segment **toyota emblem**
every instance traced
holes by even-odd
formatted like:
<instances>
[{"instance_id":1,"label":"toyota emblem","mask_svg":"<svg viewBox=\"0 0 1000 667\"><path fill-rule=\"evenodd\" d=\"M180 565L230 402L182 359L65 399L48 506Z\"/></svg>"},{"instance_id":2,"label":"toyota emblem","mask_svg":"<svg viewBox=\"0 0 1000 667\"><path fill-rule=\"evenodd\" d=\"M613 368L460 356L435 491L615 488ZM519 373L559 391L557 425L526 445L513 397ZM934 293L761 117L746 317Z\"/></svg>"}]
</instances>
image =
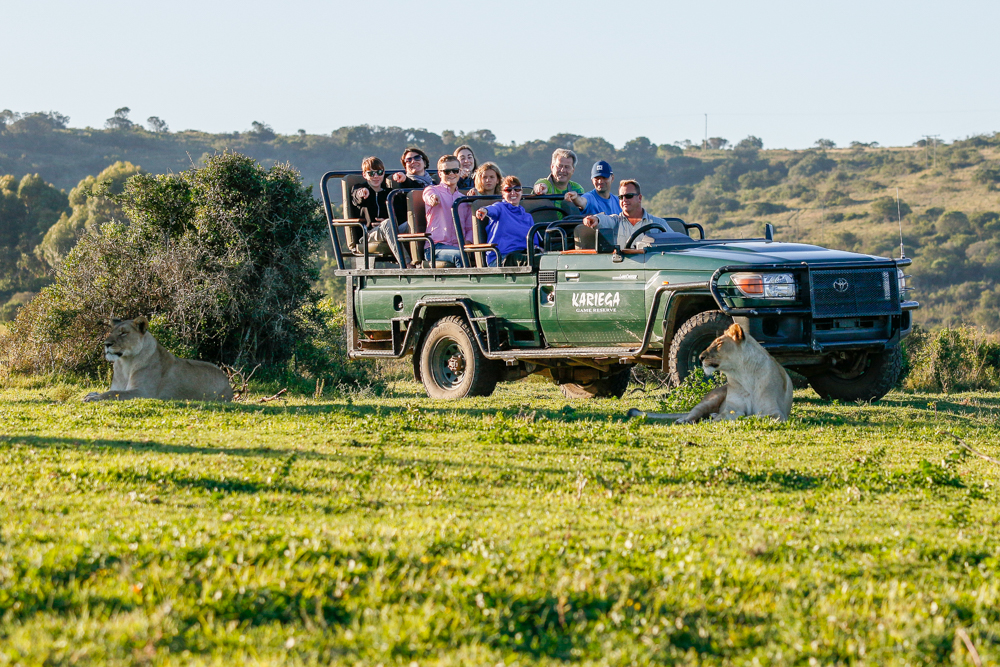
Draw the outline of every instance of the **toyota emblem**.
<instances>
[{"instance_id":1,"label":"toyota emblem","mask_svg":"<svg viewBox=\"0 0 1000 667\"><path fill-rule=\"evenodd\" d=\"M849 287L849 282L845 278L841 277L836 280L832 283L833 288L838 292L842 293L847 291Z\"/></svg>"}]
</instances>

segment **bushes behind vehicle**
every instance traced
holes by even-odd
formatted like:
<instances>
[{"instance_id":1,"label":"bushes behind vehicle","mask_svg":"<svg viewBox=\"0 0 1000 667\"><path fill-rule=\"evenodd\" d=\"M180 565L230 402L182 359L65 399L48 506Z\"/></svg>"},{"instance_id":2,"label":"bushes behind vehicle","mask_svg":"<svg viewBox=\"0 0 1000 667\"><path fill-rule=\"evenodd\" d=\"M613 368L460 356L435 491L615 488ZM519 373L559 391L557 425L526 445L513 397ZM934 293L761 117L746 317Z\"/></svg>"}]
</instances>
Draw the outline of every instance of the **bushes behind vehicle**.
<instances>
[{"instance_id":1,"label":"bushes behind vehicle","mask_svg":"<svg viewBox=\"0 0 1000 667\"><path fill-rule=\"evenodd\" d=\"M995 334L988 334L982 329L967 324L952 328L946 328L930 331L915 327L913 333L903 341L904 354L904 378L902 385L904 389L917 392L944 393L979 390L1000 390L1000 342Z\"/></svg>"},{"instance_id":2,"label":"bushes behind vehicle","mask_svg":"<svg viewBox=\"0 0 1000 667\"><path fill-rule=\"evenodd\" d=\"M143 314L151 316L153 332L167 348L180 354L235 366L263 365L338 382L364 382L371 365L348 364L338 341L343 335L343 320L311 287L317 277L315 254L327 230L320 207L295 170L281 163L266 170L247 156L229 152L209 158L205 167L177 174L131 176L121 194L110 196L129 219L114 220L86 233L56 270L56 281L20 310L1 346L9 369L25 373L93 372L102 365L102 344L110 318L127 319Z\"/></svg>"}]
</instances>

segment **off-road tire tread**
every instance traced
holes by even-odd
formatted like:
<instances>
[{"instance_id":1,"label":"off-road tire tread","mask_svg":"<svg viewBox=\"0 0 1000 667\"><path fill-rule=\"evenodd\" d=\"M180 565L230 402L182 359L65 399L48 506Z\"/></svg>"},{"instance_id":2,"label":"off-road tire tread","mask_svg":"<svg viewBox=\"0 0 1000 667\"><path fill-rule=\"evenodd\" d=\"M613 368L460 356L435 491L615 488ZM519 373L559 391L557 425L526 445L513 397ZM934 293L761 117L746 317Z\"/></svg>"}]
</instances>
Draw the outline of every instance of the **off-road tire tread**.
<instances>
[{"instance_id":1,"label":"off-road tire tread","mask_svg":"<svg viewBox=\"0 0 1000 667\"><path fill-rule=\"evenodd\" d=\"M719 310L712 310L699 313L685 321L675 334L670 347L668 361L669 378L671 386L676 387L680 385L685 378L680 375L683 369L679 368L678 359L682 358L683 348L691 344L688 339L696 335L696 330L706 327L716 328L719 332L713 336L713 340L733 324L733 319Z\"/></svg>"},{"instance_id":2,"label":"off-road tire tread","mask_svg":"<svg viewBox=\"0 0 1000 667\"><path fill-rule=\"evenodd\" d=\"M431 324L422 339L420 347L415 353L418 357L416 368L430 398L455 399L473 396L488 396L492 394L498 381L497 365L483 355L476 341L474 333L464 318L460 316L445 316ZM463 346L471 349L466 356L466 374L472 373L472 380L464 394L447 392L434 384L434 375L427 366L428 361L425 357L425 351L430 350L439 338L446 336L462 344L459 335L464 335L466 342ZM450 326L458 328L459 332L447 332Z\"/></svg>"},{"instance_id":3,"label":"off-road tire tread","mask_svg":"<svg viewBox=\"0 0 1000 667\"><path fill-rule=\"evenodd\" d=\"M810 376L809 381L810 385L823 400L838 400L844 402L871 402L879 400L896 386L902 371L902 349L897 345L881 353L872 361L872 365L860 377L848 380L825 374Z\"/></svg>"}]
</instances>

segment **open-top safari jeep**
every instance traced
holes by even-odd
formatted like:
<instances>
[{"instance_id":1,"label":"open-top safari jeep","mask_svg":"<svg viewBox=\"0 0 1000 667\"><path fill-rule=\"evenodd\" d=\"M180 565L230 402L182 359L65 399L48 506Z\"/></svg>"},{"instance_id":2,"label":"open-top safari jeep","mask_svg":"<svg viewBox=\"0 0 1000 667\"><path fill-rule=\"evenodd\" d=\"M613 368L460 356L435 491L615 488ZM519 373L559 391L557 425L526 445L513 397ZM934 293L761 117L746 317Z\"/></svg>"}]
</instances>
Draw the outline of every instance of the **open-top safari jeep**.
<instances>
[{"instance_id":1,"label":"open-top safari jeep","mask_svg":"<svg viewBox=\"0 0 1000 667\"><path fill-rule=\"evenodd\" d=\"M761 239L707 239L701 226L671 217L665 224L689 237L633 248L643 233L656 234L660 224L642 226L622 248L614 245L607 234L582 226L580 215L567 215L557 196L525 196L523 204L537 221L526 238L523 263L511 266L487 267L484 256L489 249L481 223L466 240L459 222L459 206L483 207L499 197L459 198L452 216L464 259L457 268L422 260L426 220L420 191L399 190L390 194L391 209L406 210L410 231L396 240L407 256L396 257L386 245L365 242L365 224L347 195L362 178L357 170L325 173L321 187L339 274L347 279L347 345L351 358L398 358L412 353L414 373L432 397L449 398L491 394L497 383L540 373L556 382L567 397L622 396L636 363L664 370L676 384L697 366L699 353L735 320L783 365L805 376L822 398L874 401L894 387L901 370L900 340L912 331L911 312L920 304L906 299L904 268L911 260L883 258L802 244L774 242L771 224ZM329 185L341 181L344 216L336 219Z\"/></svg>"}]
</instances>

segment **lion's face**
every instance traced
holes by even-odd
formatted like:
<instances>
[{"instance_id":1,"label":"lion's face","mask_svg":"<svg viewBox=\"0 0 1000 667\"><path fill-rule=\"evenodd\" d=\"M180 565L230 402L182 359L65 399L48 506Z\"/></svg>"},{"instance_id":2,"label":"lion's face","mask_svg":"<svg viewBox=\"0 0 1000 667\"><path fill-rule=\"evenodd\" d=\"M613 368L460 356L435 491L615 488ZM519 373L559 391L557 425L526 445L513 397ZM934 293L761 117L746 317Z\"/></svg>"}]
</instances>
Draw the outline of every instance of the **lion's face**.
<instances>
[{"instance_id":1,"label":"lion's face","mask_svg":"<svg viewBox=\"0 0 1000 667\"><path fill-rule=\"evenodd\" d=\"M132 356L141 348L148 325L148 321L143 316L132 320L113 320L112 327L104 342L105 358L113 363L119 359Z\"/></svg>"},{"instance_id":2,"label":"lion's face","mask_svg":"<svg viewBox=\"0 0 1000 667\"><path fill-rule=\"evenodd\" d=\"M722 335L715 339L712 343L699 357L706 375L710 376L720 369L726 371L727 361L738 354L744 339L744 334L740 325L734 324Z\"/></svg>"}]
</instances>

